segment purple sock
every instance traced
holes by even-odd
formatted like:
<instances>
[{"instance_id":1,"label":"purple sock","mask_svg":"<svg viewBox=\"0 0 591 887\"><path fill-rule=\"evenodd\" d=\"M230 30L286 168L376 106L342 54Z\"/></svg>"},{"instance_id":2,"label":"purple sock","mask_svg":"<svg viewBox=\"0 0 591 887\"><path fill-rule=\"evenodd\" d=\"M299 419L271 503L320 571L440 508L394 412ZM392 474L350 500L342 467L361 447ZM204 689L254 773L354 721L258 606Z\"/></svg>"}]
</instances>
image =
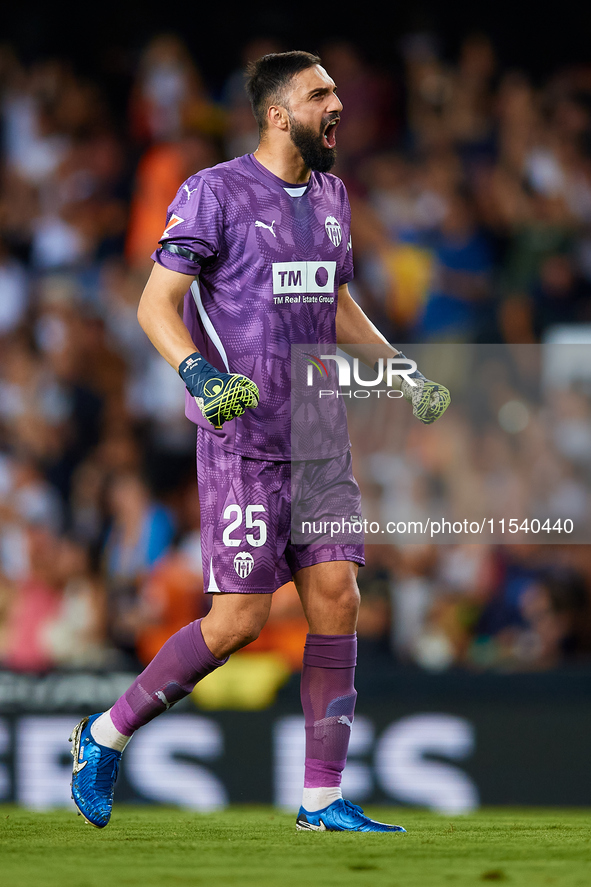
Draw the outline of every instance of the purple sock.
<instances>
[{"instance_id":1,"label":"purple sock","mask_svg":"<svg viewBox=\"0 0 591 887\"><path fill-rule=\"evenodd\" d=\"M123 696L119 698L111 710L111 716L114 726L120 733L129 736L137 729L168 709L172 704L187 696L201 679L228 660L217 660L205 644L201 630L200 619L184 627L168 639L156 655Z\"/></svg>"},{"instance_id":2,"label":"purple sock","mask_svg":"<svg viewBox=\"0 0 591 887\"><path fill-rule=\"evenodd\" d=\"M357 635L316 635L308 634L304 651L301 684L301 698L305 719L306 742L305 777L305 788L332 787L339 786L346 759L357 694L354 685L357 645Z\"/></svg>"}]
</instances>

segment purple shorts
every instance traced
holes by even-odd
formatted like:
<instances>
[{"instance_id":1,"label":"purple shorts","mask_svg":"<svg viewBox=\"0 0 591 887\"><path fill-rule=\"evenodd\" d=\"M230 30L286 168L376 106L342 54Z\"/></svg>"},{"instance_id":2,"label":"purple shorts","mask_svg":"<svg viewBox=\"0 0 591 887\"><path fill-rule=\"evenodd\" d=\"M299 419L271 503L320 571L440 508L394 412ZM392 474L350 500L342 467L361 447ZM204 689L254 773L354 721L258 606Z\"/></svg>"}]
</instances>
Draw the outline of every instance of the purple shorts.
<instances>
[{"instance_id":1,"label":"purple shorts","mask_svg":"<svg viewBox=\"0 0 591 887\"><path fill-rule=\"evenodd\" d=\"M201 513L201 538L205 593L271 593L290 580L299 569L319 563L344 560L364 564L363 534L360 525L361 500L359 488L353 476L349 451L330 459L295 463L257 460L230 453L217 446L213 435L199 428L197 438L197 472ZM294 539L292 528L292 500L296 496L298 510L305 518L305 532ZM345 532L336 533L337 523L340 530L344 526Z\"/></svg>"}]
</instances>

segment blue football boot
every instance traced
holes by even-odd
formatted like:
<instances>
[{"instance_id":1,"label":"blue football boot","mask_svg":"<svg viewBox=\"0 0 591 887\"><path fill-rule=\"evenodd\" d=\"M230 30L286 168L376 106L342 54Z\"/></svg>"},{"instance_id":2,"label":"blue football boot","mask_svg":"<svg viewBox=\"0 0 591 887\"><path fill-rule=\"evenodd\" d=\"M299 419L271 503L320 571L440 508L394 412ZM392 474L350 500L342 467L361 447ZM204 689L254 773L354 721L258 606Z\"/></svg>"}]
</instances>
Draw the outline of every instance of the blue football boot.
<instances>
[{"instance_id":1,"label":"blue football boot","mask_svg":"<svg viewBox=\"0 0 591 887\"><path fill-rule=\"evenodd\" d=\"M84 718L73 730L69 740L73 742L71 752L74 759L72 781L72 797L79 812L88 823L98 828L104 828L110 820L112 810L114 788L121 758L121 752L100 745L91 737L90 726L102 713L98 713Z\"/></svg>"},{"instance_id":2,"label":"blue football boot","mask_svg":"<svg viewBox=\"0 0 591 887\"><path fill-rule=\"evenodd\" d=\"M376 832L407 832L403 827L386 824L373 820L366 816L361 808L343 799L339 799L326 807L311 813L301 807L296 822L296 830L339 831Z\"/></svg>"}]
</instances>

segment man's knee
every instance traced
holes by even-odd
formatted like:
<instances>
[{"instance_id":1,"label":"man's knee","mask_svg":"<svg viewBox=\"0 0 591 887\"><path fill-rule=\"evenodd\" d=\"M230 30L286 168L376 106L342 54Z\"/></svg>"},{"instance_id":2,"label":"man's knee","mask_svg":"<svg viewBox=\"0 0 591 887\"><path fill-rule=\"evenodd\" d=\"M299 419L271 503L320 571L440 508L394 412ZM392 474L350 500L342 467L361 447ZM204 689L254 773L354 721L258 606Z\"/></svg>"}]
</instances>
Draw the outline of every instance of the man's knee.
<instances>
[{"instance_id":1,"label":"man's knee","mask_svg":"<svg viewBox=\"0 0 591 887\"><path fill-rule=\"evenodd\" d=\"M229 632L232 638L239 648L246 646L257 639L266 621L266 616L264 619L258 614L245 613L247 614L240 614L236 619Z\"/></svg>"},{"instance_id":2,"label":"man's knee","mask_svg":"<svg viewBox=\"0 0 591 887\"><path fill-rule=\"evenodd\" d=\"M360 596L356 578L357 574L357 564L350 562L338 561L323 563L303 569L296 574L295 579L311 632L319 634L332 634L351 633L355 631L360 600Z\"/></svg>"},{"instance_id":3,"label":"man's knee","mask_svg":"<svg viewBox=\"0 0 591 887\"><path fill-rule=\"evenodd\" d=\"M272 595L244 595L232 594L221 597L214 597L210 612L202 621L202 629L204 638L211 651L220 658L246 646L257 639L268 618Z\"/></svg>"},{"instance_id":4,"label":"man's knee","mask_svg":"<svg viewBox=\"0 0 591 887\"><path fill-rule=\"evenodd\" d=\"M348 610L357 611L360 603L360 594L357 582L356 565L345 562L338 562L336 569L323 571L321 581L315 591L332 605Z\"/></svg>"},{"instance_id":5,"label":"man's knee","mask_svg":"<svg viewBox=\"0 0 591 887\"><path fill-rule=\"evenodd\" d=\"M343 587L337 588L328 591L327 597L335 608L338 608L342 613L346 613L352 616L356 616L359 610L360 600L360 592L356 580Z\"/></svg>"},{"instance_id":6,"label":"man's knee","mask_svg":"<svg viewBox=\"0 0 591 887\"><path fill-rule=\"evenodd\" d=\"M310 631L314 634L349 634L355 632L359 610L360 596L356 583L352 585L342 586L338 588L327 588L310 601L305 609Z\"/></svg>"}]
</instances>

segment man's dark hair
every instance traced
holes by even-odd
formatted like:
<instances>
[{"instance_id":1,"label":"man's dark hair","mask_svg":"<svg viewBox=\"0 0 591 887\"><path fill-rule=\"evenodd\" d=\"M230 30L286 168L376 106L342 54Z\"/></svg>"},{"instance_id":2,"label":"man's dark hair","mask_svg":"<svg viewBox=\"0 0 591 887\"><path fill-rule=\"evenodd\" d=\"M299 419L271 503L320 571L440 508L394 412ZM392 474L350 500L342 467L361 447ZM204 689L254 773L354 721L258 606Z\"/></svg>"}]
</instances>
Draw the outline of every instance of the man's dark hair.
<instances>
[{"instance_id":1,"label":"man's dark hair","mask_svg":"<svg viewBox=\"0 0 591 887\"><path fill-rule=\"evenodd\" d=\"M321 63L320 57L304 51L288 51L288 52L268 54L249 64L246 71L247 76L246 89L259 130L262 134L266 126L267 110L271 104L285 104L285 90L292 78L300 72Z\"/></svg>"}]
</instances>

